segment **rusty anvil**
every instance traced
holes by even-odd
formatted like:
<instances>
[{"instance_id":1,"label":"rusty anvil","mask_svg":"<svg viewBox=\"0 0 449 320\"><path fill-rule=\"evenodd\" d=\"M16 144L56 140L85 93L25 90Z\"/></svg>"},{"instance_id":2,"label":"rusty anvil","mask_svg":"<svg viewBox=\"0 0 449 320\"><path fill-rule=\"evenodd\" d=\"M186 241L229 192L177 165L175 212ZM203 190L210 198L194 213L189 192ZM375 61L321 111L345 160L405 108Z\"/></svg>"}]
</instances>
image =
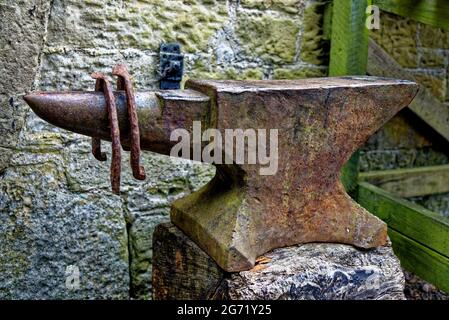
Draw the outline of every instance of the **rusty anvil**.
<instances>
[{"instance_id":1,"label":"rusty anvil","mask_svg":"<svg viewBox=\"0 0 449 320\"><path fill-rule=\"evenodd\" d=\"M387 225L361 207L347 195L340 181L340 170L349 157L376 131L401 109L409 104L417 92L418 86L412 82L400 80L370 77L343 77L279 81L187 81L185 90L135 92L140 132L140 144L143 149L167 155L176 141L169 141L172 130L182 127L192 133L192 122L200 119L203 131L208 128L223 129L278 129L278 170L276 175L259 175L259 164L216 164L216 176L202 189L174 202L171 209L171 221L183 231L216 261L226 271L233 272L252 268L257 257L275 248L310 242L330 242L350 244L364 249L385 245L387 238ZM38 116L59 127L78 133L111 141L105 99L102 93L94 92L34 93L25 96L26 101ZM122 144L126 147L130 145L129 125L124 91L114 91Z\"/></svg>"}]
</instances>

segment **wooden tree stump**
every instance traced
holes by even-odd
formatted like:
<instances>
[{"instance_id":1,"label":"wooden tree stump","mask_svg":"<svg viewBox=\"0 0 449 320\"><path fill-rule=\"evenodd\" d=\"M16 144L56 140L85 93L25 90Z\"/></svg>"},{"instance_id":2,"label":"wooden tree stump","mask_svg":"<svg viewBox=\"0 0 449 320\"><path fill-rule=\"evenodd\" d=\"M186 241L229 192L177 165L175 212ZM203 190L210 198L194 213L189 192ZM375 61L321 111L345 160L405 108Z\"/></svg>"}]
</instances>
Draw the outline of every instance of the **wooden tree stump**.
<instances>
[{"instance_id":1,"label":"wooden tree stump","mask_svg":"<svg viewBox=\"0 0 449 320\"><path fill-rule=\"evenodd\" d=\"M359 250L349 245L326 243L312 243L274 250L258 258L255 267L251 270L233 273L226 273L203 251L183 233L171 223L159 224L155 230L153 239L153 297L157 300L180 299L194 300L199 299L228 299L233 300L256 299L266 300L279 299L340 299L405 299L403 292L404 284L404 277L398 260L394 254L390 245L369 250Z\"/></svg>"}]
</instances>

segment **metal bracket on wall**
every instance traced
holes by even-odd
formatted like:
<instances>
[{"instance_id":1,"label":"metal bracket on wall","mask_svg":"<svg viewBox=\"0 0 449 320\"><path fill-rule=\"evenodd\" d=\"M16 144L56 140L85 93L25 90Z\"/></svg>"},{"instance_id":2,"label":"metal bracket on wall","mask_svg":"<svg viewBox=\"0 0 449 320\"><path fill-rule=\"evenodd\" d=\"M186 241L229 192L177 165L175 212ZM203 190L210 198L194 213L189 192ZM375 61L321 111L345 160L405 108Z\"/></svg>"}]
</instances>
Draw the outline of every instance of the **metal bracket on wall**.
<instances>
[{"instance_id":1,"label":"metal bracket on wall","mask_svg":"<svg viewBox=\"0 0 449 320\"><path fill-rule=\"evenodd\" d=\"M180 85L182 78L183 74L184 60L184 56L181 52L180 44L176 43L163 43L160 48L160 68L159 72L160 76L160 89L167 90L180 89Z\"/></svg>"}]
</instances>

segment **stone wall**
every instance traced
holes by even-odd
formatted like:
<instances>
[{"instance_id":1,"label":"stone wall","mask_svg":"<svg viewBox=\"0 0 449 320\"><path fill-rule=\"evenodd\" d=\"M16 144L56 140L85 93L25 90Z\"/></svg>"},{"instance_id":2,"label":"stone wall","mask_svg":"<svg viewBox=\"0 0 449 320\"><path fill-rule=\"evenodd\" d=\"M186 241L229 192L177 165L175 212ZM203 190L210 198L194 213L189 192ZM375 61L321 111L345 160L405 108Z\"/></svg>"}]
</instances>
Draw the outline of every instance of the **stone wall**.
<instances>
[{"instance_id":1,"label":"stone wall","mask_svg":"<svg viewBox=\"0 0 449 320\"><path fill-rule=\"evenodd\" d=\"M136 89L153 89L157 87L158 47L163 42L178 41L186 54L186 77L205 78L259 79L322 76L326 74L326 52L321 47L320 23L322 6L316 1L296 0L263 1L249 0L231 1L215 0L0 0L0 73L0 177L0 299L47 298L57 299L82 298L146 299L151 296L152 231L155 225L168 219L170 201L194 190L209 180L214 173L210 167L144 152L142 161L147 171L147 181L139 182L132 179L128 168L123 170L122 195L112 195L109 185L109 163L99 163L90 155L90 139L54 127L38 119L22 101L21 96L31 90L92 90L94 82L89 75L94 71L110 72L115 63L124 62L129 66ZM75 279L79 270L79 287Z\"/></svg>"}]
</instances>

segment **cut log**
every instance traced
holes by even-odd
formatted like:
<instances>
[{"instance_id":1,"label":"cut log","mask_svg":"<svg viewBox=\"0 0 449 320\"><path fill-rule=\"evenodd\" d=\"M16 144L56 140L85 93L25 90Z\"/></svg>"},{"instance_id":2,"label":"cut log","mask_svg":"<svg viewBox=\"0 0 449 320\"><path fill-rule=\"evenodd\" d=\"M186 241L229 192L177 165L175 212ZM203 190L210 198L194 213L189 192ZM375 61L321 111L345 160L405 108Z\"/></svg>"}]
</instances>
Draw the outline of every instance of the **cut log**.
<instances>
[{"instance_id":1,"label":"cut log","mask_svg":"<svg viewBox=\"0 0 449 320\"><path fill-rule=\"evenodd\" d=\"M153 299L158 300L170 300L174 299L179 300L208 299L214 295L216 289L221 283L224 273L213 260L182 232L176 227L170 223L165 223L156 226L153 236L153 269L152 273L153 281Z\"/></svg>"},{"instance_id":2,"label":"cut log","mask_svg":"<svg viewBox=\"0 0 449 320\"><path fill-rule=\"evenodd\" d=\"M237 300L258 299L262 300L285 299L347 300L376 299L403 299L404 278L398 260L394 254L390 245L369 250L359 250L349 245L326 243L312 243L277 249L258 258L255 267L251 270L233 273L226 273L192 241L176 227L169 223L157 225L153 239L153 297L157 300L180 299L194 300L199 299L222 299Z\"/></svg>"}]
</instances>

